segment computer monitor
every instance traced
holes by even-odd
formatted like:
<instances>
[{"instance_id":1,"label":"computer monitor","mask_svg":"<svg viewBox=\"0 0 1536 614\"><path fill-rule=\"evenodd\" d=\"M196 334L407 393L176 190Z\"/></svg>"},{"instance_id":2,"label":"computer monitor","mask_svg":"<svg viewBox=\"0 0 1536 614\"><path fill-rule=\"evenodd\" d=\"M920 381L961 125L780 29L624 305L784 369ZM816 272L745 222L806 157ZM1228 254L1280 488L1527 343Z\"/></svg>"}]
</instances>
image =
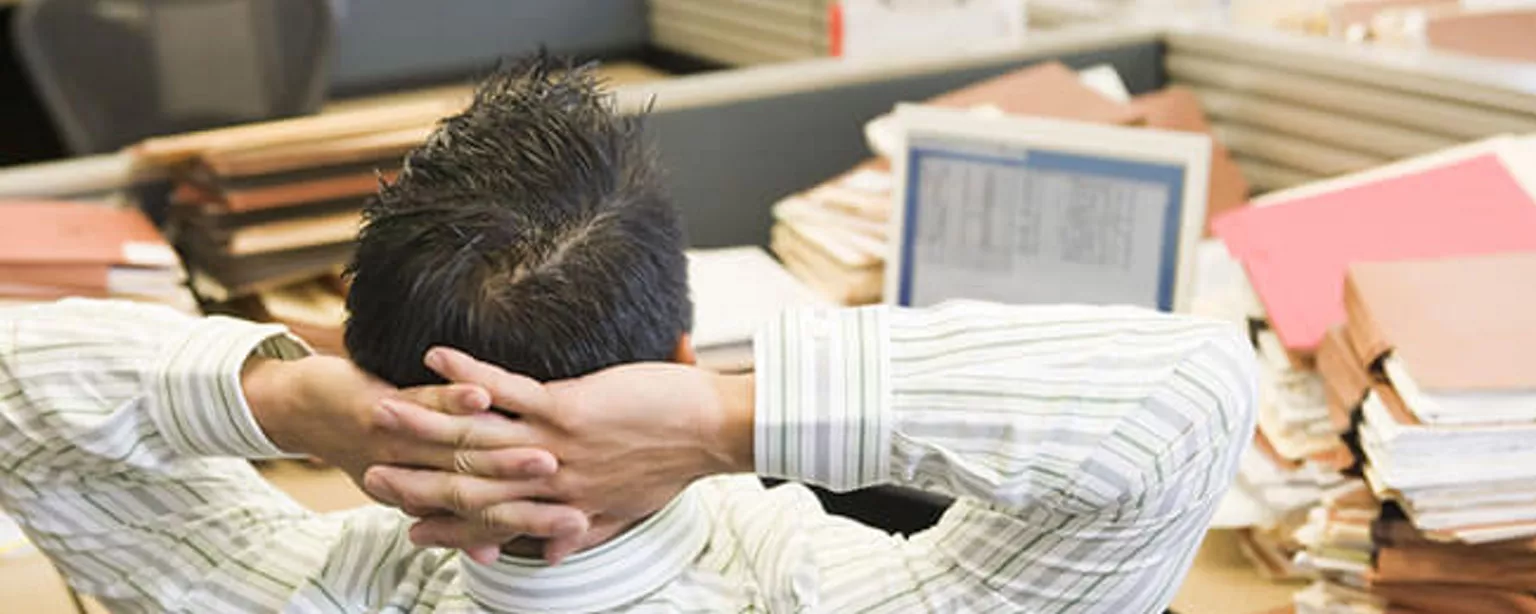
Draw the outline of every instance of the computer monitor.
<instances>
[{"instance_id":1,"label":"computer monitor","mask_svg":"<svg viewBox=\"0 0 1536 614\"><path fill-rule=\"evenodd\" d=\"M1134 305L1168 311L1187 311L1194 277L1196 243L1203 229L1211 147L1208 136L1054 120L986 115L970 111L904 105L895 113L902 143L894 164L897 188L885 282L885 302L903 306L925 306L951 299L971 299L1020 304L1059 303Z\"/></svg>"}]
</instances>

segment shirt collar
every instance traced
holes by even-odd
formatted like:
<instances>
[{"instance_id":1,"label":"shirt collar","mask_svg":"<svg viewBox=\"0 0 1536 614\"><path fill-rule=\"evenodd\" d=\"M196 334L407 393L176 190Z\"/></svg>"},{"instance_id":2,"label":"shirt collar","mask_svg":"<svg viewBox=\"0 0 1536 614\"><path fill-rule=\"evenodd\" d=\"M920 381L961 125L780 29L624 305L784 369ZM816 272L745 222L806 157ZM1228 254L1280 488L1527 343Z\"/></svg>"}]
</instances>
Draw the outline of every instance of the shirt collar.
<instances>
[{"instance_id":1,"label":"shirt collar","mask_svg":"<svg viewBox=\"0 0 1536 614\"><path fill-rule=\"evenodd\" d=\"M490 565L480 565L463 556L465 580L469 593L482 607L497 611L534 612L587 612L613 609L641 598L666 585L688 568L705 546L709 536L709 520L693 488L685 490L664 509L631 530L593 549L571 556L555 567L538 560L507 556Z\"/></svg>"}]
</instances>

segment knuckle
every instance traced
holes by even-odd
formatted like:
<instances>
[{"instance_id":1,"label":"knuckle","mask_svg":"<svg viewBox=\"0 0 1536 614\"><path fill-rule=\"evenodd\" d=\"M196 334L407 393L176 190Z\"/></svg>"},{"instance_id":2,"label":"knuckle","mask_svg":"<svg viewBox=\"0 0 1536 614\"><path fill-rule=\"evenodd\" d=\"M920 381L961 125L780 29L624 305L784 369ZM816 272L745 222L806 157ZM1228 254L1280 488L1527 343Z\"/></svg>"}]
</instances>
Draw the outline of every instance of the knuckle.
<instances>
[{"instance_id":1,"label":"knuckle","mask_svg":"<svg viewBox=\"0 0 1536 614\"><path fill-rule=\"evenodd\" d=\"M474 448L475 433L475 429L471 428L460 428L454 435L454 443L455 447L462 450Z\"/></svg>"},{"instance_id":2,"label":"knuckle","mask_svg":"<svg viewBox=\"0 0 1536 614\"><path fill-rule=\"evenodd\" d=\"M371 419L359 420L361 423L360 428L361 432L367 435L375 436L384 435L391 431L388 427L382 420Z\"/></svg>"},{"instance_id":3,"label":"knuckle","mask_svg":"<svg viewBox=\"0 0 1536 614\"><path fill-rule=\"evenodd\" d=\"M585 480L571 473L558 472L546 480L547 485L552 493L561 500L574 500L581 499L586 490Z\"/></svg>"},{"instance_id":4,"label":"knuckle","mask_svg":"<svg viewBox=\"0 0 1536 614\"><path fill-rule=\"evenodd\" d=\"M556 426L565 431L573 433L585 431L589 420L580 409L579 407L571 407L564 411L558 412L551 420Z\"/></svg>"},{"instance_id":5,"label":"knuckle","mask_svg":"<svg viewBox=\"0 0 1536 614\"><path fill-rule=\"evenodd\" d=\"M455 472L467 475L479 475L477 463L470 451L460 448L456 448L454 453L453 466Z\"/></svg>"},{"instance_id":6,"label":"knuckle","mask_svg":"<svg viewBox=\"0 0 1536 614\"><path fill-rule=\"evenodd\" d=\"M456 480L450 483L448 490L448 502L452 509L459 512L465 512L473 509L473 498L466 483L461 480Z\"/></svg>"},{"instance_id":7,"label":"knuckle","mask_svg":"<svg viewBox=\"0 0 1536 614\"><path fill-rule=\"evenodd\" d=\"M520 532L517 519L500 508L488 508L476 514L480 528L490 532Z\"/></svg>"},{"instance_id":8,"label":"knuckle","mask_svg":"<svg viewBox=\"0 0 1536 614\"><path fill-rule=\"evenodd\" d=\"M397 504L402 509L424 509L430 507L415 491L408 489L398 489Z\"/></svg>"},{"instance_id":9,"label":"knuckle","mask_svg":"<svg viewBox=\"0 0 1536 614\"><path fill-rule=\"evenodd\" d=\"M411 461L407 452L408 446L402 441L396 438L391 438L378 447L381 464L404 464Z\"/></svg>"}]
</instances>

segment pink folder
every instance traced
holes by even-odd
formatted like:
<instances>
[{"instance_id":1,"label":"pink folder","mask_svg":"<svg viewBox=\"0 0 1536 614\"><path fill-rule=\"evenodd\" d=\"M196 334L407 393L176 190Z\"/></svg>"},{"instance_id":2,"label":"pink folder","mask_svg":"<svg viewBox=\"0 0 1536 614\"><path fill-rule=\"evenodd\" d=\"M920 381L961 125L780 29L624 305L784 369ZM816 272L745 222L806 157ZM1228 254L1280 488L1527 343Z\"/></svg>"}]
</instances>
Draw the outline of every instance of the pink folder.
<instances>
[{"instance_id":1,"label":"pink folder","mask_svg":"<svg viewBox=\"0 0 1536 614\"><path fill-rule=\"evenodd\" d=\"M1345 321L1343 295L1345 274L1349 263L1429 258L1536 249L1536 205L1495 154L1487 154L1425 171L1261 207L1240 209L1216 220L1214 229L1236 259L1242 262L1276 332L1287 350L1305 356L1313 353L1330 326ZM1536 283L1531 280L1509 280L1513 283Z\"/></svg>"}]
</instances>

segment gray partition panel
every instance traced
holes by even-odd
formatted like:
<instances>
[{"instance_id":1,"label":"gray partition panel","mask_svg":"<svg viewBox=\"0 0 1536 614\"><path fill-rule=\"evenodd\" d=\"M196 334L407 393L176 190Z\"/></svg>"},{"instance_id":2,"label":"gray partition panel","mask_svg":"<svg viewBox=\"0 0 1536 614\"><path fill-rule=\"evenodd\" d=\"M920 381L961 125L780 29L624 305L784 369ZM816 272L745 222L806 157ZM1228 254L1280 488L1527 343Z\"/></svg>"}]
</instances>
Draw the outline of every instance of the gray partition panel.
<instances>
[{"instance_id":1,"label":"gray partition panel","mask_svg":"<svg viewBox=\"0 0 1536 614\"><path fill-rule=\"evenodd\" d=\"M1057 59L1075 68L1107 63L1115 66L1133 94L1157 89L1164 83L1162 44L1138 43L1067 55L1020 59L957 70L914 74L877 82L864 82L772 96L655 112L647 123L668 175L667 185L683 213L691 246L704 247L767 243L771 221L770 206L784 196L810 187L870 157L862 132L862 124L904 101L917 101L1042 60Z\"/></svg>"},{"instance_id":2,"label":"gray partition panel","mask_svg":"<svg viewBox=\"0 0 1536 614\"><path fill-rule=\"evenodd\" d=\"M330 72L332 95L365 92L483 72L494 66L501 58L534 52L542 47L557 55L602 55L640 50L648 40L645 0L410 0L332 0L339 9L336 47Z\"/></svg>"}]
</instances>

